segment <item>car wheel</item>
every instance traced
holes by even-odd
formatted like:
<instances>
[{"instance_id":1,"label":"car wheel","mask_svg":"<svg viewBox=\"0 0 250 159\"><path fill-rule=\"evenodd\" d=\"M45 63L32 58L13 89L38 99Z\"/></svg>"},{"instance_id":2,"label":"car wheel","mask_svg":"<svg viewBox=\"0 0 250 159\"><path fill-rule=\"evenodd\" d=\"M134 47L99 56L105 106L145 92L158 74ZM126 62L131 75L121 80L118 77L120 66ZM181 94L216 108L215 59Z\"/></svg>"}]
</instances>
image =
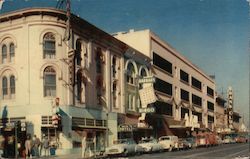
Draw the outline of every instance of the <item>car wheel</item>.
<instances>
[{"instance_id":1,"label":"car wheel","mask_svg":"<svg viewBox=\"0 0 250 159\"><path fill-rule=\"evenodd\" d=\"M123 157L127 157L128 155L128 151L129 150L125 149L123 155Z\"/></svg>"},{"instance_id":2,"label":"car wheel","mask_svg":"<svg viewBox=\"0 0 250 159\"><path fill-rule=\"evenodd\" d=\"M170 153L173 149L171 145L170 144L169 151Z\"/></svg>"}]
</instances>

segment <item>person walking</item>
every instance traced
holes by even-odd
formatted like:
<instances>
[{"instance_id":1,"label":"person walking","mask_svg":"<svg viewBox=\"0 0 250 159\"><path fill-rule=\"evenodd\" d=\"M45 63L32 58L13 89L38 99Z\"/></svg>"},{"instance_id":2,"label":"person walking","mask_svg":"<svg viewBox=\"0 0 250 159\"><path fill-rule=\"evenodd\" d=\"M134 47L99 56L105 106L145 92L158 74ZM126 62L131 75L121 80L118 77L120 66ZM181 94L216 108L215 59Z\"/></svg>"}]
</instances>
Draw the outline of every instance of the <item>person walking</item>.
<instances>
[{"instance_id":1,"label":"person walking","mask_svg":"<svg viewBox=\"0 0 250 159\"><path fill-rule=\"evenodd\" d=\"M40 140L36 135L34 135L33 144L34 155L35 157L39 157L40 156L39 152Z\"/></svg>"},{"instance_id":2,"label":"person walking","mask_svg":"<svg viewBox=\"0 0 250 159\"><path fill-rule=\"evenodd\" d=\"M48 156L49 154L49 147L50 143L48 138L46 135L43 139L42 144L42 148L44 156Z\"/></svg>"},{"instance_id":3,"label":"person walking","mask_svg":"<svg viewBox=\"0 0 250 159\"><path fill-rule=\"evenodd\" d=\"M26 158L30 158L28 157L32 158L32 152L31 154L32 147L32 143L30 135L27 135L27 139L25 141L25 152Z\"/></svg>"},{"instance_id":4,"label":"person walking","mask_svg":"<svg viewBox=\"0 0 250 159\"><path fill-rule=\"evenodd\" d=\"M86 138L87 137L83 136L82 141L82 158L85 158L86 154L86 147L87 145Z\"/></svg>"}]
</instances>

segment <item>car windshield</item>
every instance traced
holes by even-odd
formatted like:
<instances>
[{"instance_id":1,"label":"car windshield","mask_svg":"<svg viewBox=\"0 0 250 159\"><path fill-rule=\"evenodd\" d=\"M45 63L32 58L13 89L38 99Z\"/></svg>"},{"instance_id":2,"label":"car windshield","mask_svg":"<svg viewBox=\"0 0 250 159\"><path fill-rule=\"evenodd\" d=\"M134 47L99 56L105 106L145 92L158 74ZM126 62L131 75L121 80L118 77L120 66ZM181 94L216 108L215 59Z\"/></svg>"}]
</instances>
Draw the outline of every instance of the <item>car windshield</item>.
<instances>
[{"instance_id":1,"label":"car windshield","mask_svg":"<svg viewBox=\"0 0 250 159\"><path fill-rule=\"evenodd\" d=\"M132 144L133 142L133 140L125 139L120 139L114 142L116 144Z\"/></svg>"},{"instance_id":2,"label":"car windshield","mask_svg":"<svg viewBox=\"0 0 250 159\"><path fill-rule=\"evenodd\" d=\"M163 137L158 140L170 140L170 137Z\"/></svg>"},{"instance_id":3,"label":"car windshield","mask_svg":"<svg viewBox=\"0 0 250 159\"><path fill-rule=\"evenodd\" d=\"M144 139L140 141L138 142L140 143L154 143L158 142L154 139Z\"/></svg>"}]
</instances>

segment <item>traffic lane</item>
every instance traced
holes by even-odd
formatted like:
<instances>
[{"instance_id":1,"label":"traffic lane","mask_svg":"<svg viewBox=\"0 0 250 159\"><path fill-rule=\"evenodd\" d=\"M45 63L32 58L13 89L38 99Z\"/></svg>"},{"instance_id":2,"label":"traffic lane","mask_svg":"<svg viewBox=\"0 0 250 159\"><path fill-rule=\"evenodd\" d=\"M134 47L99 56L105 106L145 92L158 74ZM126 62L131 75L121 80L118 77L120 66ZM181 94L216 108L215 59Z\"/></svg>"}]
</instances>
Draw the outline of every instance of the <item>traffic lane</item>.
<instances>
[{"instance_id":1,"label":"traffic lane","mask_svg":"<svg viewBox=\"0 0 250 159\"><path fill-rule=\"evenodd\" d=\"M232 158L238 155L239 152L244 152L246 156L247 155L248 155L246 150L248 150L248 144L228 144L226 145L220 145L222 146L208 148L207 151L203 152L200 152L193 154L188 155L184 157L185 159L201 157L221 157Z\"/></svg>"},{"instance_id":2,"label":"traffic lane","mask_svg":"<svg viewBox=\"0 0 250 159\"><path fill-rule=\"evenodd\" d=\"M163 158L174 159L191 159L189 158L196 159L211 159L209 158L227 159L234 158L238 156L250 156L249 151L249 143L245 143L243 144L228 144L210 147L208 148L200 148L184 151L167 152L161 153L146 154L139 156L130 157L128 158L135 159L139 159L144 158L142 159L158 158L165 159Z\"/></svg>"}]
</instances>

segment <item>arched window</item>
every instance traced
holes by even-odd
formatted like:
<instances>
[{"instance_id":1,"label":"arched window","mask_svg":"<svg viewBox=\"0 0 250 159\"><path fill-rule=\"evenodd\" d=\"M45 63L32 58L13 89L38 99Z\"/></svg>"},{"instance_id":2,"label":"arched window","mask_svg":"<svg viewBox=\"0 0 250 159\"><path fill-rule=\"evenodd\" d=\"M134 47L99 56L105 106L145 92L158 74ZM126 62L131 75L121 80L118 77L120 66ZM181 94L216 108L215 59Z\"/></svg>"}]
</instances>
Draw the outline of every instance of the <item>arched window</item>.
<instances>
[{"instance_id":1,"label":"arched window","mask_svg":"<svg viewBox=\"0 0 250 159\"><path fill-rule=\"evenodd\" d=\"M11 75L13 76L10 76L10 91L11 95L14 95L15 93L15 76Z\"/></svg>"},{"instance_id":2,"label":"arched window","mask_svg":"<svg viewBox=\"0 0 250 159\"><path fill-rule=\"evenodd\" d=\"M116 64L117 66L117 61L116 56L113 56L112 61L112 75L114 79L116 76L116 66L117 68Z\"/></svg>"},{"instance_id":3,"label":"arched window","mask_svg":"<svg viewBox=\"0 0 250 159\"><path fill-rule=\"evenodd\" d=\"M80 40L77 40L76 43L76 64L80 66L81 64L82 56L81 58L82 44Z\"/></svg>"},{"instance_id":4,"label":"arched window","mask_svg":"<svg viewBox=\"0 0 250 159\"><path fill-rule=\"evenodd\" d=\"M140 74L141 77L146 77L147 76L147 72L146 72L145 68L142 68Z\"/></svg>"},{"instance_id":5,"label":"arched window","mask_svg":"<svg viewBox=\"0 0 250 159\"><path fill-rule=\"evenodd\" d=\"M55 58L56 50L55 45L56 47L55 43L56 43L54 34L50 32L51 33L47 33L44 35L43 42L43 58L47 58L52 59L50 58Z\"/></svg>"},{"instance_id":6,"label":"arched window","mask_svg":"<svg viewBox=\"0 0 250 159\"><path fill-rule=\"evenodd\" d=\"M8 94L8 82L7 77L4 76L2 79L2 92L3 98L7 98L6 97Z\"/></svg>"},{"instance_id":7,"label":"arched window","mask_svg":"<svg viewBox=\"0 0 250 159\"><path fill-rule=\"evenodd\" d=\"M78 71L77 74L77 99L81 104L82 101L82 97L81 99L82 93L82 75L81 71Z\"/></svg>"},{"instance_id":8,"label":"arched window","mask_svg":"<svg viewBox=\"0 0 250 159\"><path fill-rule=\"evenodd\" d=\"M9 47L10 58L10 62L13 62L14 61L15 53L15 48L13 43L11 43Z\"/></svg>"},{"instance_id":9,"label":"arched window","mask_svg":"<svg viewBox=\"0 0 250 159\"><path fill-rule=\"evenodd\" d=\"M50 67L46 67L44 71L44 96L47 97L55 97L56 95L56 72L53 67L49 66Z\"/></svg>"},{"instance_id":10,"label":"arched window","mask_svg":"<svg viewBox=\"0 0 250 159\"><path fill-rule=\"evenodd\" d=\"M127 82L131 84L135 84L135 69L133 64L131 63L129 63L127 67Z\"/></svg>"},{"instance_id":11,"label":"arched window","mask_svg":"<svg viewBox=\"0 0 250 159\"><path fill-rule=\"evenodd\" d=\"M4 45L2 47L2 63L6 63L7 59L7 47L8 46Z\"/></svg>"}]
</instances>

